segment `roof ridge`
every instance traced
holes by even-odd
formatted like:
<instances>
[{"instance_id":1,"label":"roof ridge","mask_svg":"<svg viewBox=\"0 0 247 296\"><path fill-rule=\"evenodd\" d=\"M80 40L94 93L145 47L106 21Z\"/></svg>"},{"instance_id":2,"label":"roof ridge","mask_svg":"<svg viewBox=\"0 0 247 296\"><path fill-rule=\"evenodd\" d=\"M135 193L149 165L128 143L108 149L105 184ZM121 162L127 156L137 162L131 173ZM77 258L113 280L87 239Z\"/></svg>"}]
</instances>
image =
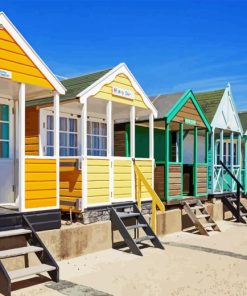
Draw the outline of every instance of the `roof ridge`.
<instances>
[{"instance_id":1,"label":"roof ridge","mask_svg":"<svg viewBox=\"0 0 247 296\"><path fill-rule=\"evenodd\" d=\"M202 94L214 92L223 91L226 89L224 88L218 88L220 89L216 89L203 91L193 92L196 94Z\"/></svg>"}]
</instances>

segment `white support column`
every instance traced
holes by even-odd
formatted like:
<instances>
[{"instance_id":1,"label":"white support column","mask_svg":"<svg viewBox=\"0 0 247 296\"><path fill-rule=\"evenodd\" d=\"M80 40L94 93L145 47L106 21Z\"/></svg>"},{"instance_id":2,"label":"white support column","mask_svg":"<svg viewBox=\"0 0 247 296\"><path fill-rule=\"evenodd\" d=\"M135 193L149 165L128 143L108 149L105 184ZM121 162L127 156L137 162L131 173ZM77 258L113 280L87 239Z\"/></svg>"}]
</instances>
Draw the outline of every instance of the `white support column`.
<instances>
[{"instance_id":1,"label":"white support column","mask_svg":"<svg viewBox=\"0 0 247 296\"><path fill-rule=\"evenodd\" d=\"M18 131L19 139L19 211L23 212L25 208L25 84L21 82L19 90L19 118L18 116L19 122L19 127Z\"/></svg>"},{"instance_id":2,"label":"white support column","mask_svg":"<svg viewBox=\"0 0 247 296\"><path fill-rule=\"evenodd\" d=\"M241 160L241 134L238 134L237 150L237 164L239 168L238 170L239 172L238 174L240 175L237 176L239 181L241 182L241 167L242 169Z\"/></svg>"},{"instance_id":3,"label":"white support column","mask_svg":"<svg viewBox=\"0 0 247 296\"><path fill-rule=\"evenodd\" d=\"M215 168L215 145L214 141L215 139L214 134L214 130L212 130L211 135L211 155L212 153L211 158L211 178L212 190L212 194L214 193L215 179L214 180L215 171L214 166Z\"/></svg>"},{"instance_id":4,"label":"white support column","mask_svg":"<svg viewBox=\"0 0 247 296\"><path fill-rule=\"evenodd\" d=\"M130 154L131 158L135 158L135 106L131 106L130 113Z\"/></svg>"},{"instance_id":5,"label":"white support column","mask_svg":"<svg viewBox=\"0 0 247 296\"><path fill-rule=\"evenodd\" d=\"M233 164L234 156L234 134L232 131L230 134L230 144L231 154L230 161L231 159L230 165L230 169L232 173L233 174L234 174L233 170L234 168L233 166L234 162ZM233 192L234 186L234 182L231 178L231 189Z\"/></svg>"},{"instance_id":6,"label":"white support column","mask_svg":"<svg viewBox=\"0 0 247 296\"><path fill-rule=\"evenodd\" d=\"M81 117L81 163L83 168L82 173L82 210L86 208L87 206L87 100L82 104Z\"/></svg>"},{"instance_id":7,"label":"white support column","mask_svg":"<svg viewBox=\"0 0 247 296\"><path fill-rule=\"evenodd\" d=\"M112 102L108 100L106 109L107 127L107 157L111 157L112 155Z\"/></svg>"},{"instance_id":8,"label":"white support column","mask_svg":"<svg viewBox=\"0 0 247 296\"><path fill-rule=\"evenodd\" d=\"M59 95L56 91L54 94L54 99L53 103L54 107L54 156L56 160L56 205L59 209L60 203L60 134L60 108Z\"/></svg>"},{"instance_id":9,"label":"white support column","mask_svg":"<svg viewBox=\"0 0 247 296\"><path fill-rule=\"evenodd\" d=\"M224 140L224 133L223 128L220 132L220 159L223 163L223 156L224 142L223 144ZM223 192L224 188L224 170L225 169L221 168L221 189L222 187L221 191Z\"/></svg>"},{"instance_id":10,"label":"white support column","mask_svg":"<svg viewBox=\"0 0 247 296\"><path fill-rule=\"evenodd\" d=\"M149 158L153 159L154 157L154 117L152 113L149 116Z\"/></svg>"}]
</instances>

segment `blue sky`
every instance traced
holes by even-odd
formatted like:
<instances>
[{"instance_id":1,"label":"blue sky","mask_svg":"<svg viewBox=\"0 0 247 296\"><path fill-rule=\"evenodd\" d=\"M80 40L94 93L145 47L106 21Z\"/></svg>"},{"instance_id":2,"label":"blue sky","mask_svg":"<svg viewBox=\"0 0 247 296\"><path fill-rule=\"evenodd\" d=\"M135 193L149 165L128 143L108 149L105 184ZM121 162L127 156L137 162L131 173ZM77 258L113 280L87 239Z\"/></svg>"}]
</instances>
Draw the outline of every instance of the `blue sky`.
<instances>
[{"instance_id":1,"label":"blue sky","mask_svg":"<svg viewBox=\"0 0 247 296\"><path fill-rule=\"evenodd\" d=\"M230 81L235 100L239 109L247 109L247 16L247 1L218 0L199 0L143 1L139 0L113 1L38 0L26 1L18 0L14 1L10 0L1 2L0 9L4 11L54 73L66 77L74 76L114 66L121 62L125 62L133 73L148 95L152 95L161 93L174 92L191 88L196 91L224 88Z\"/></svg>"}]
</instances>

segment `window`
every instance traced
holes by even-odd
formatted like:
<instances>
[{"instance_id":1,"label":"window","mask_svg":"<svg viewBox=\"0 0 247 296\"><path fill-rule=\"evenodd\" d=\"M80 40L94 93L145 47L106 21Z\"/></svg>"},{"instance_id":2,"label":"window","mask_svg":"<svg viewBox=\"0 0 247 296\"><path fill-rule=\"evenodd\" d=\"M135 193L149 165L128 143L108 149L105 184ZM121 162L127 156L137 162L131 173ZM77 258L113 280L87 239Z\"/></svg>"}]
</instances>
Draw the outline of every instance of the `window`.
<instances>
[{"instance_id":1,"label":"window","mask_svg":"<svg viewBox=\"0 0 247 296\"><path fill-rule=\"evenodd\" d=\"M60 156L77 156L78 154L78 119L76 118L61 116L60 119ZM52 115L47 115L46 118L46 147L45 151L47 156L53 156L54 154L54 116Z\"/></svg>"},{"instance_id":2,"label":"window","mask_svg":"<svg viewBox=\"0 0 247 296\"><path fill-rule=\"evenodd\" d=\"M0 158L9 158L9 105L4 104L0 104Z\"/></svg>"},{"instance_id":3,"label":"window","mask_svg":"<svg viewBox=\"0 0 247 296\"><path fill-rule=\"evenodd\" d=\"M107 154L107 124L103 122L95 121L88 121L87 126L87 154L90 156L106 156Z\"/></svg>"}]
</instances>

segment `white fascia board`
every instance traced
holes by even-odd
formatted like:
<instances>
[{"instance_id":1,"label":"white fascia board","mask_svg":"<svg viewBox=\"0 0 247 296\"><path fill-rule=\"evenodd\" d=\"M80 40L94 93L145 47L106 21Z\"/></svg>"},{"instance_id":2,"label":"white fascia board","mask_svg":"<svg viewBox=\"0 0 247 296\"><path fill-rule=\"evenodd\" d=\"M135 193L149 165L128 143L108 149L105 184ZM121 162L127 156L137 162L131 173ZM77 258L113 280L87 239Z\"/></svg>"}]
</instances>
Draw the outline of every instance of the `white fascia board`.
<instances>
[{"instance_id":1,"label":"white fascia board","mask_svg":"<svg viewBox=\"0 0 247 296\"><path fill-rule=\"evenodd\" d=\"M121 63L108 72L103 76L87 88L78 94L77 97L79 97L81 103L84 103L86 99L90 97L95 95L105 84L108 84L112 82L117 75L122 73L126 75L130 80L133 86L136 90L138 92L139 92L148 108L151 110L155 118L157 118L158 113L156 109L133 75L130 71L125 63Z\"/></svg>"},{"instance_id":2,"label":"white fascia board","mask_svg":"<svg viewBox=\"0 0 247 296\"><path fill-rule=\"evenodd\" d=\"M219 105L213 119L211 123L211 125L213 129L217 128L221 129L228 130L238 133L243 134L243 131L241 123L238 114L231 91L230 85L226 87ZM236 127L232 126L230 130L228 126L227 127L228 120L229 122L233 117L236 123ZM228 106L229 107L229 103L231 107L231 110L227 110ZM227 113L228 111L232 111L231 114ZM231 118L227 117L231 115Z\"/></svg>"},{"instance_id":3,"label":"white fascia board","mask_svg":"<svg viewBox=\"0 0 247 296\"><path fill-rule=\"evenodd\" d=\"M38 68L59 94L64 95L66 91L66 89L42 60L37 54L31 46L21 34L14 25L3 12L0 12L0 26L1 24L15 40L22 49Z\"/></svg>"}]
</instances>

